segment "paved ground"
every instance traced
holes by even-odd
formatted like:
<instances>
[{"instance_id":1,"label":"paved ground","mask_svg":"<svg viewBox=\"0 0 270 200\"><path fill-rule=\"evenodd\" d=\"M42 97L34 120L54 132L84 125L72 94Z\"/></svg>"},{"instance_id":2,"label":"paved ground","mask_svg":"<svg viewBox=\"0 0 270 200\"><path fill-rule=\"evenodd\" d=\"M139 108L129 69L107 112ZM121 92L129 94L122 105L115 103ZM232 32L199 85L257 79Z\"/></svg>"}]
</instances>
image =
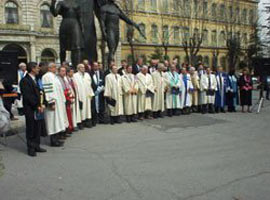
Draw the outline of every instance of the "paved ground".
<instances>
[{"instance_id":1,"label":"paved ground","mask_svg":"<svg viewBox=\"0 0 270 200\"><path fill-rule=\"evenodd\" d=\"M8 139L9 147L2 149L1 154L4 167L0 165L0 171L4 172L0 180L0 200L7 200L107 200L230 200L234 199L241 200L270 200L270 104L269 101L260 115L238 113L234 114L204 115L196 114L189 116L182 116L133 124L111 125L101 126L78 133L68 140L64 148L53 148L46 146L48 153L40 155L36 158L31 158L25 155L25 145L17 136L13 136Z\"/></svg>"}]
</instances>

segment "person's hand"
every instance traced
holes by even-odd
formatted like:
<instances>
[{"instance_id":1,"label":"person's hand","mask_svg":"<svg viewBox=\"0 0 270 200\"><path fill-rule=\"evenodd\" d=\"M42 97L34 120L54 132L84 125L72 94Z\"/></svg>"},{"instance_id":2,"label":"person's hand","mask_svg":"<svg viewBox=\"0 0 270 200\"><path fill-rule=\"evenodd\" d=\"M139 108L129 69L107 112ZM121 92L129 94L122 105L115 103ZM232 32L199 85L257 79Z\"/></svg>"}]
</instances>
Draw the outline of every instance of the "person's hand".
<instances>
[{"instance_id":1,"label":"person's hand","mask_svg":"<svg viewBox=\"0 0 270 200\"><path fill-rule=\"evenodd\" d=\"M55 105L54 104L50 106L50 109L54 111L55 109Z\"/></svg>"}]
</instances>

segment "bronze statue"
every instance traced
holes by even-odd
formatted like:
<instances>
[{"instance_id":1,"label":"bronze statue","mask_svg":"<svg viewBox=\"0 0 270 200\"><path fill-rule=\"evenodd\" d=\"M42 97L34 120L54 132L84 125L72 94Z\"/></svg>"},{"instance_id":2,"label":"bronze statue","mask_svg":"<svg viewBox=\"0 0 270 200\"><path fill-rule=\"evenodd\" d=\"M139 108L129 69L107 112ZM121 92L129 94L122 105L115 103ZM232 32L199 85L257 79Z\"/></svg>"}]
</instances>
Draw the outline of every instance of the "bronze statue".
<instances>
[{"instance_id":1,"label":"bronze statue","mask_svg":"<svg viewBox=\"0 0 270 200\"><path fill-rule=\"evenodd\" d=\"M82 26L84 31L83 44L84 42L83 56L82 54L83 59L87 59L90 63L92 63L97 60L97 40L94 16L94 12L95 12L97 7L96 4L96 0L73 0L76 1L80 6L81 18Z\"/></svg>"},{"instance_id":2,"label":"bronze statue","mask_svg":"<svg viewBox=\"0 0 270 200\"><path fill-rule=\"evenodd\" d=\"M84 48L83 39L83 31L84 33L83 27L81 21L81 16L80 5L73 0L67 0L61 1L56 4L56 0L52 0L51 6L50 8L52 13L54 17L56 17L60 14L63 18L63 19L60 26L59 36L60 40L60 59L62 64L66 59L66 51L71 51L71 57L72 65L75 67L81 62L82 58L82 49Z\"/></svg>"},{"instance_id":3,"label":"bronze statue","mask_svg":"<svg viewBox=\"0 0 270 200\"><path fill-rule=\"evenodd\" d=\"M108 64L110 64L113 59L117 49L119 41L120 34L119 33L119 27L120 19L124 21L128 24L134 26L140 33L144 38L146 38L144 34L140 29L139 25L134 22L126 16L123 12L114 2L114 0L97 0L98 6L99 20L101 25L101 29L103 37L104 40L107 41L108 49L109 49Z\"/></svg>"}]
</instances>

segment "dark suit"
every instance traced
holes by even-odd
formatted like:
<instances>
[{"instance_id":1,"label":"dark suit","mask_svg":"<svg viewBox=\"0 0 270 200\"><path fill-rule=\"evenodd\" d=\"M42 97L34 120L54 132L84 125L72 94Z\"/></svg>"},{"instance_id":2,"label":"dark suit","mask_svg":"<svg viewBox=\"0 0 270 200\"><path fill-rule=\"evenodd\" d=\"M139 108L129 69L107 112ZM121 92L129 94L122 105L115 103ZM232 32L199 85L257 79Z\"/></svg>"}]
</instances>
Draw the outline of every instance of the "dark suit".
<instances>
[{"instance_id":1,"label":"dark suit","mask_svg":"<svg viewBox=\"0 0 270 200\"><path fill-rule=\"evenodd\" d=\"M20 83L21 91L23 98L23 105L25 114L26 124L26 133L27 145L28 149L34 149L39 148L40 143L41 127L44 120L35 120L35 113L40 105L40 100L41 102L40 95L40 90L38 86L34 80L33 80L29 74L27 74L21 81Z\"/></svg>"},{"instance_id":2,"label":"dark suit","mask_svg":"<svg viewBox=\"0 0 270 200\"><path fill-rule=\"evenodd\" d=\"M91 71L90 74L92 81L92 87L95 94L96 95L98 95L98 99L94 98L92 98L92 119L94 126L97 122L104 123L104 119L105 105L104 91L103 91L98 94L96 94L97 91L99 86L105 86L105 76L103 72L102 71L94 72L96 71ZM98 113L97 111L96 106L98 103ZM99 74L96 74L97 73ZM96 102L97 101L99 102Z\"/></svg>"},{"instance_id":3,"label":"dark suit","mask_svg":"<svg viewBox=\"0 0 270 200\"><path fill-rule=\"evenodd\" d=\"M137 65L139 64L134 64L132 67L132 73L135 75L139 73L141 69L142 66Z\"/></svg>"}]
</instances>

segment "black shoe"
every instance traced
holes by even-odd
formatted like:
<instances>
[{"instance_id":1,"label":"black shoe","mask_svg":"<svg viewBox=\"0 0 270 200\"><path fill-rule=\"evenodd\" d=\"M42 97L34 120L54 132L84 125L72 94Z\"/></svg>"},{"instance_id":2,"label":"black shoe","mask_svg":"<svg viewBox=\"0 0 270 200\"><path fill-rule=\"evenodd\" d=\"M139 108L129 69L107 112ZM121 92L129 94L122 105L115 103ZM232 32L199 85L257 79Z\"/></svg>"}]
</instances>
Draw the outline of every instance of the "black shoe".
<instances>
[{"instance_id":1,"label":"black shoe","mask_svg":"<svg viewBox=\"0 0 270 200\"><path fill-rule=\"evenodd\" d=\"M47 150L40 147L36 148L35 151L39 153L43 153L47 152Z\"/></svg>"},{"instance_id":2,"label":"black shoe","mask_svg":"<svg viewBox=\"0 0 270 200\"><path fill-rule=\"evenodd\" d=\"M114 125L114 120L115 122L114 117L110 117L110 124L113 125Z\"/></svg>"},{"instance_id":3,"label":"black shoe","mask_svg":"<svg viewBox=\"0 0 270 200\"><path fill-rule=\"evenodd\" d=\"M28 149L28 155L32 157L36 157L37 155L35 149Z\"/></svg>"},{"instance_id":4,"label":"black shoe","mask_svg":"<svg viewBox=\"0 0 270 200\"><path fill-rule=\"evenodd\" d=\"M130 116L126 116L126 120L128 124L129 123L131 122L131 117Z\"/></svg>"},{"instance_id":5,"label":"black shoe","mask_svg":"<svg viewBox=\"0 0 270 200\"><path fill-rule=\"evenodd\" d=\"M61 147L65 144L64 143L60 141L55 141L57 142L52 142L51 145L53 147Z\"/></svg>"},{"instance_id":6,"label":"black shoe","mask_svg":"<svg viewBox=\"0 0 270 200\"><path fill-rule=\"evenodd\" d=\"M83 130L84 128L82 124L80 124L82 123L78 124L78 128L79 130Z\"/></svg>"}]
</instances>

